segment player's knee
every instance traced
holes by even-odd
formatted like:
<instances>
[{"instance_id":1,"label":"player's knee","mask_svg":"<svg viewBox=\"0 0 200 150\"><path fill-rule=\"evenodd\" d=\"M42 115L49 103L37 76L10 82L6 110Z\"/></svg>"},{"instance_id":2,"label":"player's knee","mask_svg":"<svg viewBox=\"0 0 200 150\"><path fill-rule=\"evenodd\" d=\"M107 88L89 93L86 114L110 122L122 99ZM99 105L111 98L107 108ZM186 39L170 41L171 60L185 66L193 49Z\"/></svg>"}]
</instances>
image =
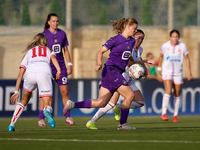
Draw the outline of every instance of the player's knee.
<instances>
[{"instance_id":1,"label":"player's knee","mask_svg":"<svg viewBox=\"0 0 200 150\"><path fill-rule=\"evenodd\" d=\"M68 96L68 91L61 91L62 98L63 97Z\"/></svg>"},{"instance_id":2,"label":"player's knee","mask_svg":"<svg viewBox=\"0 0 200 150\"><path fill-rule=\"evenodd\" d=\"M107 103L104 101L100 99L99 98L96 102L97 106L100 108L105 107Z\"/></svg>"},{"instance_id":3,"label":"player's knee","mask_svg":"<svg viewBox=\"0 0 200 150\"><path fill-rule=\"evenodd\" d=\"M134 93L129 93L131 94L127 95L127 100L132 101L134 98Z\"/></svg>"}]
</instances>

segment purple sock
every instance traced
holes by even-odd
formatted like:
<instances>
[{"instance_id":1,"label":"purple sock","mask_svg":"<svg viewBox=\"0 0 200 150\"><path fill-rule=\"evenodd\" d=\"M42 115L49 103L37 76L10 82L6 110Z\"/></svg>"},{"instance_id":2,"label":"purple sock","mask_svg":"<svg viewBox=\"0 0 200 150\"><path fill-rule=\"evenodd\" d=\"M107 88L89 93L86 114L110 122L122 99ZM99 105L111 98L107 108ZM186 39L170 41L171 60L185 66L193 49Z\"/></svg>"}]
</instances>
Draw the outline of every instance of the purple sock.
<instances>
[{"instance_id":1,"label":"purple sock","mask_svg":"<svg viewBox=\"0 0 200 150\"><path fill-rule=\"evenodd\" d=\"M121 108L121 115L120 120L120 124L123 124L127 122L128 115L129 113L129 109L127 109Z\"/></svg>"},{"instance_id":2,"label":"purple sock","mask_svg":"<svg viewBox=\"0 0 200 150\"><path fill-rule=\"evenodd\" d=\"M75 108L91 108L91 99L87 99L87 100L79 102L75 102Z\"/></svg>"},{"instance_id":3,"label":"purple sock","mask_svg":"<svg viewBox=\"0 0 200 150\"><path fill-rule=\"evenodd\" d=\"M70 111L68 111L65 116L66 118L69 117L70 117Z\"/></svg>"},{"instance_id":4,"label":"purple sock","mask_svg":"<svg viewBox=\"0 0 200 150\"><path fill-rule=\"evenodd\" d=\"M43 110L39 110L39 120L46 118L45 117L43 113Z\"/></svg>"}]
</instances>

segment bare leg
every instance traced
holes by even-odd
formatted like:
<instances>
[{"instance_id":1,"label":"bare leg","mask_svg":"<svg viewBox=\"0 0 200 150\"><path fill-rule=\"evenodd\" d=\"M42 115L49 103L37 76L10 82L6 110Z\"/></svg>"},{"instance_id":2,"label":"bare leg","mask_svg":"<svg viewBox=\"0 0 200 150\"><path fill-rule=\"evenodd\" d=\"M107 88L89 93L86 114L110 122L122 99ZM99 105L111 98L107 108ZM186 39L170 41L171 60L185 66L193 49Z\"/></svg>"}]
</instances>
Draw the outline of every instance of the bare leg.
<instances>
[{"instance_id":1,"label":"bare leg","mask_svg":"<svg viewBox=\"0 0 200 150\"><path fill-rule=\"evenodd\" d=\"M59 86L62 97L63 106L65 107L65 106L67 102L70 98L69 94L68 93L68 85L61 85ZM70 116L70 112L71 111L67 112L65 116L66 120L65 119L66 123L66 124L75 125L75 123L71 117Z\"/></svg>"},{"instance_id":2,"label":"bare leg","mask_svg":"<svg viewBox=\"0 0 200 150\"><path fill-rule=\"evenodd\" d=\"M129 108L131 104L132 100L133 102L134 97L134 93L130 86L123 86L123 85L119 87L117 91L125 98L123 102L122 103L121 110L120 125L126 124L127 122L129 112Z\"/></svg>"},{"instance_id":3,"label":"bare leg","mask_svg":"<svg viewBox=\"0 0 200 150\"><path fill-rule=\"evenodd\" d=\"M89 122L90 123L91 123L95 122L103 116L116 105L117 102L119 97L119 93L117 92L115 92L106 106L102 108L99 108L99 109L93 117Z\"/></svg>"}]
</instances>

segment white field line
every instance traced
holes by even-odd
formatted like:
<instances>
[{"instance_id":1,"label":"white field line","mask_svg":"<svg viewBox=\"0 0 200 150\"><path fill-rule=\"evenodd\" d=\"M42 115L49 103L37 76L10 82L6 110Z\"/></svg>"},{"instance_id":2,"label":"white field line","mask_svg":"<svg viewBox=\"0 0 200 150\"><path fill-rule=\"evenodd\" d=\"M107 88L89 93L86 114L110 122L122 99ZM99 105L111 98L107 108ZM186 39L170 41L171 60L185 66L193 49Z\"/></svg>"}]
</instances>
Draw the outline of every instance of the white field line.
<instances>
[{"instance_id":1,"label":"white field line","mask_svg":"<svg viewBox=\"0 0 200 150\"><path fill-rule=\"evenodd\" d=\"M22 130L24 129L17 130L14 132L23 131L54 131L52 130L57 131L66 131L81 130L89 130L86 128L77 128L71 129L73 128L63 129L54 129L56 128L52 129L52 128L47 129L41 128L43 129L37 129L29 130L31 129L26 129ZM160 127L160 128L158 127L156 128L137 128L137 130L145 129L149 129L153 130L156 129L154 130L159 129L163 129L163 130L167 129L165 130L172 129L193 129L197 130L195 129L200 129L200 127L193 128L187 127ZM0 130L0 132L4 132L6 131L7 133L7 130ZM103 129L106 130L115 130L110 128L108 129Z\"/></svg>"},{"instance_id":2,"label":"white field line","mask_svg":"<svg viewBox=\"0 0 200 150\"><path fill-rule=\"evenodd\" d=\"M89 140L73 139L40 139L24 138L0 138L0 141L52 141L59 142L57 141L62 142L101 142L116 143L120 143L118 142L123 143L123 142L130 143L193 143L191 144L195 143L200 144L200 141L176 141L160 140Z\"/></svg>"}]
</instances>

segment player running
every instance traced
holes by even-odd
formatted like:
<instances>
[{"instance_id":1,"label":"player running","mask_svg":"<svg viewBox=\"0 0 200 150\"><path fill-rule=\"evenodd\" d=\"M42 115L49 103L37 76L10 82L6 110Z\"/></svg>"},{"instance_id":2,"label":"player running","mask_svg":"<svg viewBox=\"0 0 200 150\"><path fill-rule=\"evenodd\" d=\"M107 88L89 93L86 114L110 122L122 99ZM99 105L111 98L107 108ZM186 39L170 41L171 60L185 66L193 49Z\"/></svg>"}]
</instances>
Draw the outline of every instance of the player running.
<instances>
[{"instance_id":1,"label":"player running","mask_svg":"<svg viewBox=\"0 0 200 150\"><path fill-rule=\"evenodd\" d=\"M86 127L93 130L99 129L95 126L95 122L103 116L110 110L113 108L115 112L115 118L118 122L120 119L120 113L121 105L120 103L116 105L117 102L119 98L119 93L117 92L115 92L111 98L109 102L104 108L100 108L93 117L92 119L87 122ZM126 70L122 75L124 75L123 76L129 84L133 91L135 96L134 97L133 101L131 102L130 109L134 109L139 108L145 105L145 100L142 94L135 84L135 79L132 79L129 75L128 71L129 67L127 65ZM143 65L144 68L146 66L143 64L149 62L146 60L142 60L141 56L143 52L143 48L140 46L142 43L144 39L145 35L143 31L139 29L137 29L137 31L133 36L136 42L132 51L132 56L134 60L134 63L139 63ZM146 76L147 74L143 75Z\"/></svg>"},{"instance_id":2,"label":"player running","mask_svg":"<svg viewBox=\"0 0 200 150\"><path fill-rule=\"evenodd\" d=\"M15 131L15 125L17 121L22 113L25 107L29 101L31 97L32 92L38 87L39 93L39 97L42 98L44 105L43 113L47 120L50 126L53 128L55 127L55 122L51 114L53 110L51 106L52 106L52 96L53 92L52 85L52 77L50 65L50 62L52 62L56 68L56 79L59 79L61 75L61 71L54 52L50 52L52 51L47 47L47 40L46 36L42 33L38 33L40 34L35 35L24 51L26 53L24 56L20 66L20 70L18 76L15 89L15 93L11 96L11 103L14 104L16 99L18 102L19 95L19 91L20 85L24 74L23 93L23 95L21 100L17 105L14 112L11 122L8 128L8 131Z\"/></svg>"},{"instance_id":3,"label":"player running","mask_svg":"<svg viewBox=\"0 0 200 150\"><path fill-rule=\"evenodd\" d=\"M71 101L67 102L65 107L63 111L64 116L66 113L74 108L96 108L105 107L116 90L118 92L125 98L121 109L121 115L120 122L117 129L127 128L125 129L135 129L134 127L130 127L126 122L128 117L130 104L134 98L134 93L122 75L129 61L129 58L131 57L132 49L136 41L132 37L137 31L138 22L133 18L123 18L116 21L113 25L113 30L119 34L113 37L112 37L102 46L98 52L97 57L97 66L93 69L98 72L102 67L102 59L103 55L106 51L110 50L109 58L106 62L102 71L101 80L101 84L99 92L99 96L97 100L93 99L88 99L84 101L75 103Z\"/></svg>"},{"instance_id":4,"label":"player running","mask_svg":"<svg viewBox=\"0 0 200 150\"><path fill-rule=\"evenodd\" d=\"M165 90L165 93L163 97L162 104L162 112L161 119L164 121L168 121L167 113L167 109L170 97L172 92L172 88L174 88L174 111L173 122L178 122L178 113L180 104L180 100L181 86L183 83L182 71L183 57L184 55L188 69L187 78L189 82L192 78L191 68L190 61L188 53L189 53L185 44L179 41L180 37L180 34L178 30L172 30L170 33L170 41L167 42L163 44L161 48L161 52L159 60L158 68L157 68L159 72L162 76L163 81ZM164 57L164 61L162 67L161 69L161 64Z\"/></svg>"}]
</instances>

